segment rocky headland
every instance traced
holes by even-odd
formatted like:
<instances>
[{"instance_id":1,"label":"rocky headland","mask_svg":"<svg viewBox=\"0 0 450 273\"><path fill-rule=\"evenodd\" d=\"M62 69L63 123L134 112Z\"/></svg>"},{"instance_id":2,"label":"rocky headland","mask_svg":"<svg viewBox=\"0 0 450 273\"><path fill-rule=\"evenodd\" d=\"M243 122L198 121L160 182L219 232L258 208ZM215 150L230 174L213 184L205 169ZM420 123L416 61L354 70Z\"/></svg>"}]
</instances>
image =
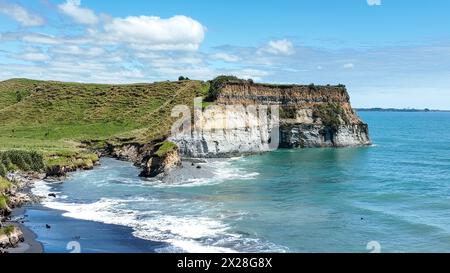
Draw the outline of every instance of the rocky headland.
<instances>
[{"instance_id":1,"label":"rocky headland","mask_svg":"<svg viewBox=\"0 0 450 273\"><path fill-rule=\"evenodd\" d=\"M350 105L350 99L345 86L285 85L257 84L247 81L230 82L223 84L218 92L214 106L206 108L200 118L200 130L195 130L169 138L179 146L181 155L191 157L226 157L244 154L251 154L263 152L278 148L340 147L371 145L367 126L357 115ZM278 130L278 144L271 147L271 143L274 130ZM273 112L274 106L278 108L278 120L273 119ZM224 110L231 105L238 106L239 110Z\"/></svg>"},{"instance_id":2,"label":"rocky headland","mask_svg":"<svg viewBox=\"0 0 450 273\"><path fill-rule=\"evenodd\" d=\"M106 154L121 159L130 160L143 169L141 176L148 177L162 177L181 164L180 158L219 158L261 153L280 148L343 147L371 145L368 125L361 120L351 106L349 95L345 86L341 85L332 86L259 84L235 78L219 77L211 82L208 107L193 107L193 125L187 129L155 142L144 144L134 143L108 147ZM158 153L159 148L168 144L172 147L170 153Z\"/></svg>"}]
</instances>

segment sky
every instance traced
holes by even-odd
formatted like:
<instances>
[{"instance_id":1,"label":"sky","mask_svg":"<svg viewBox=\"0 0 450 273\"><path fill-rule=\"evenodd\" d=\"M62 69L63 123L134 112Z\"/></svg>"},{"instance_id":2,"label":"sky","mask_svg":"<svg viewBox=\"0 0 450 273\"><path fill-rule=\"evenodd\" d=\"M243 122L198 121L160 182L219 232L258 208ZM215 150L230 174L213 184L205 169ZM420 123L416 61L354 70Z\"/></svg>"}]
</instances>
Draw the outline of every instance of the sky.
<instances>
[{"instance_id":1,"label":"sky","mask_svg":"<svg viewBox=\"0 0 450 273\"><path fill-rule=\"evenodd\" d=\"M450 109L450 0L425 1L421 0L228 0L151 0L105 1L97 0L0 0L0 80L19 77L47 80L106 83L127 83L175 80L181 75L194 79L209 80L220 74L235 75L241 78L251 78L256 81L273 83L324 84L346 84L354 107L380 107Z\"/></svg>"}]
</instances>

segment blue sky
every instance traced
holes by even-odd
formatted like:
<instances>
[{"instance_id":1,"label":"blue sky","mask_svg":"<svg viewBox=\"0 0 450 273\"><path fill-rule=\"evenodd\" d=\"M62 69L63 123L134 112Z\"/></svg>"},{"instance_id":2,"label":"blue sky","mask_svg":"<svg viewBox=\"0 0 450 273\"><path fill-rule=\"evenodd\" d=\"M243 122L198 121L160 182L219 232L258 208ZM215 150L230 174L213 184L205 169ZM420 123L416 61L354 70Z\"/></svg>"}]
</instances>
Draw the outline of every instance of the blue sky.
<instances>
[{"instance_id":1,"label":"blue sky","mask_svg":"<svg viewBox=\"0 0 450 273\"><path fill-rule=\"evenodd\" d=\"M183 0L150 1L140 0L116 1L84 0L42 0L28 1L0 0L0 80L16 77L69 81L118 83L145 82L174 79L180 75L206 80L221 74L230 74L259 81L285 83L347 84L354 107L404 107L450 109L450 1L444 0L337 0L255 1L229 0L225 1Z\"/></svg>"}]
</instances>

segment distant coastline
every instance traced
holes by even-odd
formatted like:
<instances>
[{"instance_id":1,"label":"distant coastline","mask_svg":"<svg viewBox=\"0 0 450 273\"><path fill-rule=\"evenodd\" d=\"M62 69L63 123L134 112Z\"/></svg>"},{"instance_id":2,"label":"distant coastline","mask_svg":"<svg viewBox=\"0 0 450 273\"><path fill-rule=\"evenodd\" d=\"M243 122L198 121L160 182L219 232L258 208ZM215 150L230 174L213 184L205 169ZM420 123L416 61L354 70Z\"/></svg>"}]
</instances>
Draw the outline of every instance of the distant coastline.
<instances>
[{"instance_id":1,"label":"distant coastline","mask_svg":"<svg viewBox=\"0 0 450 273\"><path fill-rule=\"evenodd\" d=\"M355 108L356 111L361 112L450 112L450 110L442 110L430 109L426 108L424 109L404 108L403 109L397 108Z\"/></svg>"}]
</instances>

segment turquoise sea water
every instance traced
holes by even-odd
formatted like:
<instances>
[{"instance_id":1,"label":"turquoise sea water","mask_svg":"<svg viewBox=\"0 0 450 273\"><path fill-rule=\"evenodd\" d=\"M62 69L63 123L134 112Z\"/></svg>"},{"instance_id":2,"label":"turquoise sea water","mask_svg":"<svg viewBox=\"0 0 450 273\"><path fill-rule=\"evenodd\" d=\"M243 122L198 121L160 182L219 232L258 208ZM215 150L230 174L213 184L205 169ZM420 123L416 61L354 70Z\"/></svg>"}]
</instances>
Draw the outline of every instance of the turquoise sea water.
<instances>
[{"instance_id":1,"label":"turquoise sea water","mask_svg":"<svg viewBox=\"0 0 450 273\"><path fill-rule=\"evenodd\" d=\"M29 207L29 226L36 232L46 251L65 252L68 238L74 238L86 246L85 251L147 251L166 252L179 251L196 252L219 251L270 252L369 252L365 246L373 240L380 244L382 252L450 252L450 118L450 113L402 113L364 112L359 115L368 123L374 146L359 148L284 150L253 156L204 163L200 177L181 176L178 181L168 184L137 178L139 171L129 163L103 158L102 166L92 171L78 172L62 184L39 183L34 191L43 194L56 191L58 198L48 198L42 205L48 209ZM53 225L52 232L41 227L45 223ZM96 233L104 235L97 241Z\"/></svg>"}]
</instances>

